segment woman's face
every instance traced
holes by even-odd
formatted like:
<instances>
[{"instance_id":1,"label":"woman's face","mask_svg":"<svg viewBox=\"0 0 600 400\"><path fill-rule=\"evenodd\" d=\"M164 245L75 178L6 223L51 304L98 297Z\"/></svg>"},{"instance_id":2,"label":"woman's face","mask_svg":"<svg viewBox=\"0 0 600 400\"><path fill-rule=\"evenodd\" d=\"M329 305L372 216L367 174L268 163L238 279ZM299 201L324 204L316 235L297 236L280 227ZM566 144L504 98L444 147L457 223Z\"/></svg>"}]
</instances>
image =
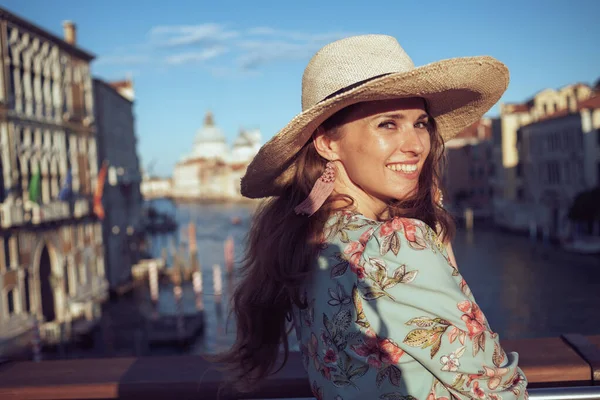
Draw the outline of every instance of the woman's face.
<instances>
[{"instance_id":1,"label":"woman's face","mask_svg":"<svg viewBox=\"0 0 600 400\"><path fill-rule=\"evenodd\" d=\"M337 161L338 175L336 182L336 191L353 196L358 209L362 212L374 216L383 211L387 203L392 199L401 200L418 191L419 176L430 151L429 117L425 109L424 99L418 98L406 98L362 103L351 110L343 123L338 129L338 133L329 139L328 148L332 153L328 159Z\"/></svg>"}]
</instances>

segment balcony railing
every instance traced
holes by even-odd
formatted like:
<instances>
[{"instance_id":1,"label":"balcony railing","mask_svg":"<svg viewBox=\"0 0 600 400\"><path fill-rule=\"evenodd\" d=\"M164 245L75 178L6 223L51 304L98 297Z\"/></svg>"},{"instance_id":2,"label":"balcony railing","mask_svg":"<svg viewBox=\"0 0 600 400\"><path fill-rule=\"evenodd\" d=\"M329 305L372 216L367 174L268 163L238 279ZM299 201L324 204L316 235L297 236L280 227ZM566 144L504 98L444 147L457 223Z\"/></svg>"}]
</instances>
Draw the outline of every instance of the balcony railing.
<instances>
[{"instance_id":1,"label":"balcony railing","mask_svg":"<svg viewBox=\"0 0 600 400\"><path fill-rule=\"evenodd\" d=\"M88 199L82 198L84 199L79 199L75 200L74 204L74 208L73 215L76 218L80 218L86 216L90 213L90 202Z\"/></svg>"},{"instance_id":2,"label":"balcony railing","mask_svg":"<svg viewBox=\"0 0 600 400\"><path fill-rule=\"evenodd\" d=\"M12 203L0 203L0 227L6 229L24 224L25 220L24 212L22 204Z\"/></svg>"},{"instance_id":3,"label":"balcony railing","mask_svg":"<svg viewBox=\"0 0 600 400\"><path fill-rule=\"evenodd\" d=\"M228 387L223 385L222 376L217 367L200 356L86 359L33 362L10 362L0 366L0 398L5 399L233 399L313 398L299 353L291 353L288 362L280 372L266 380L264 384L254 392L246 394L233 393ZM508 351L517 351L520 356L520 365L528 379L531 398L540 400L585 399L600 399L600 379L600 336L566 335L560 338L527 339L503 341L502 345Z\"/></svg>"},{"instance_id":4,"label":"balcony railing","mask_svg":"<svg viewBox=\"0 0 600 400\"><path fill-rule=\"evenodd\" d=\"M32 215L32 223L36 225L42 223L66 219L70 217L69 203L61 201L54 201L52 202L33 206L31 211Z\"/></svg>"}]
</instances>

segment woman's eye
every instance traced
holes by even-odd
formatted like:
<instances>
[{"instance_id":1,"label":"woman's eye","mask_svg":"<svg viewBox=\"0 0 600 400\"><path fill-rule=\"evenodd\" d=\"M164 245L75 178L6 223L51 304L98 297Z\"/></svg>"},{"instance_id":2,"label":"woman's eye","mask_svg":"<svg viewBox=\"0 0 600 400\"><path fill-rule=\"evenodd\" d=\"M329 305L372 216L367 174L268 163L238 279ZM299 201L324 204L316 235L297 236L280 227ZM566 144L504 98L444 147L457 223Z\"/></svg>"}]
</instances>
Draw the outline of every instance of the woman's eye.
<instances>
[{"instance_id":1,"label":"woman's eye","mask_svg":"<svg viewBox=\"0 0 600 400\"><path fill-rule=\"evenodd\" d=\"M420 121L415 124L415 127L421 129L427 129L428 127L428 122Z\"/></svg>"},{"instance_id":2,"label":"woman's eye","mask_svg":"<svg viewBox=\"0 0 600 400\"><path fill-rule=\"evenodd\" d=\"M383 122L380 124L379 125L380 128L389 129L395 129L396 125L394 122L390 121L385 121L387 122Z\"/></svg>"}]
</instances>

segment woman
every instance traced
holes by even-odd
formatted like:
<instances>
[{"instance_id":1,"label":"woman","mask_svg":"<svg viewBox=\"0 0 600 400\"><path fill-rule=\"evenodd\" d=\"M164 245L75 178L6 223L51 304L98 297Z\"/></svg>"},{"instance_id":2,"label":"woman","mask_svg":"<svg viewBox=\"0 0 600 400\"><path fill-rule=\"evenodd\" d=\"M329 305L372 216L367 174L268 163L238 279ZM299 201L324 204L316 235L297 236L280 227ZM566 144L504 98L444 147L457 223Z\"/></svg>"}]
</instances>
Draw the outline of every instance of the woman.
<instances>
[{"instance_id":1,"label":"woman","mask_svg":"<svg viewBox=\"0 0 600 400\"><path fill-rule=\"evenodd\" d=\"M377 34L347 38L327 45L312 58L303 75L302 112L261 149L242 180L242 193L249 198L271 197L257 213L252 226L241 281L233 297L233 310L237 323L237 339L231 350L220 357L230 368L237 389L251 389L277 369L281 346L288 355L288 319L293 321L313 392L318 399L445 399L455 398L526 399L526 379L517 365L518 354L504 352L460 274L449 250L454 228L449 214L441 207L439 183L443 143L477 120L497 102L509 83L507 67L491 57L460 58L438 62L417 68L394 38Z\"/></svg>"}]
</instances>

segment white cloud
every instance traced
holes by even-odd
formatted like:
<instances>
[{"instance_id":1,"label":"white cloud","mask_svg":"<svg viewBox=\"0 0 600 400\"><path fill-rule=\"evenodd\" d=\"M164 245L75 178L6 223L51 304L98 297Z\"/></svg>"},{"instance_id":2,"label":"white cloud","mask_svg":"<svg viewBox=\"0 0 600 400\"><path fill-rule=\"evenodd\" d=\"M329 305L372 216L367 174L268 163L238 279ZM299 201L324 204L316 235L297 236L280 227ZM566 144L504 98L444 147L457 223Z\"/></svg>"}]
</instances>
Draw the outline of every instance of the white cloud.
<instances>
[{"instance_id":1,"label":"white cloud","mask_svg":"<svg viewBox=\"0 0 600 400\"><path fill-rule=\"evenodd\" d=\"M245 41L238 43L239 48L243 50L237 60L238 65L243 69L254 69L270 62L296 60L308 59L321 46L320 44L300 43L296 43L278 40L270 41L255 41Z\"/></svg>"},{"instance_id":2,"label":"white cloud","mask_svg":"<svg viewBox=\"0 0 600 400\"><path fill-rule=\"evenodd\" d=\"M207 43L211 44L224 42L239 36L238 32L226 29L223 25L212 23L206 23L208 24L190 25L162 26L154 27L150 32L151 37L159 46L170 47L176 47L196 44Z\"/></svg>"},{"instance_id":3,"label":"white cloud","mask_svg":"<svg viewBox=\"0 0 600 400\"><path fill-rule=\"evenodd\" d=\"M200 51L188 52L181 53L167 56L165 59L165 63L172 65L179 65L189 63L200 63L217 57L227 52L228 51L225 47L221 46L215 46L215 47L204 49Z\"/></svg>"},{"instance_id":4,"label":"white cloud","mask_svg":"<svg viewBox=\"0 0 600 400\"><path fill-rule=\"evenodd\" d=\"M249 71L257 71L262 65L282 61L308 60L317 50L327 43L351 35L343 32L329 32L319 33L277 29L266 26L260 26L237 30L220 23L204 23L195 25L163 25L152 28L149 33L147 41L131 47L131 51L137 53L123 56L112 56L101 57L96 63L109 64L138 64L149 63L151 59L161 61L154 64L164 67L170 67L191 64L206 64L207 70L217 76L231 76L233 71L247 75ZM220 57L229 52L230 57ZM142 52L150 55L141 55Z\"/></svg>"}]
</instances>

